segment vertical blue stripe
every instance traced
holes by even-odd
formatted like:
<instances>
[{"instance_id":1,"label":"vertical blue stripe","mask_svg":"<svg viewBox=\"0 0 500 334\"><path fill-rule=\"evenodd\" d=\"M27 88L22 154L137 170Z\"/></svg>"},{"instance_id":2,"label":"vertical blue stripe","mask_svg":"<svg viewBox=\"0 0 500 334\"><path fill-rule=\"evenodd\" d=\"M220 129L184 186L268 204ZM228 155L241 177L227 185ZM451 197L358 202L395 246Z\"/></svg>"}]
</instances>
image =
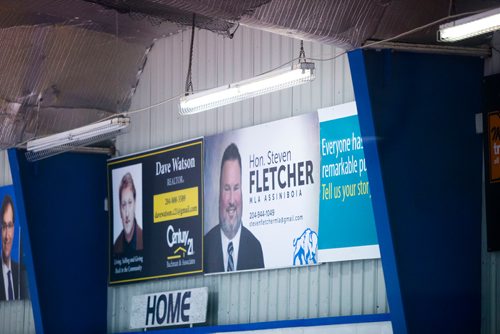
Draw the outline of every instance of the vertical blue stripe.
<instances>
[{"instance_id":1,"label":"vertical blue stripe","mask_svg":"<svg viewBox=\"0 0 500 334\"><path fill-rule=\"evenodd\" d=\"M407 328L397 268L395 255L387 209L384 188L380 166L375 130L373 121L371 103L364 60L364 55L362 50L357 50L348 53L356 101L361 132L363 139L364 148L372 197L372 201L379 244L384 272L387 294L391 315L391 319L394 333L399 334L407 334Z\"/></svg>"},{"instance_id":2,"label":"vertical blue stripe","mask_svg":"<svg viewBox=\"0 0 500 334\"><path fill-rule=\"evenodd\" d=\"M25 206L23 194L21 176L16 149L8 149L8 154L11 172L16 200L18 217L23 232L22 239L23 237L22 243L24 252L26 256L22 260L27 269L30 297L32 305L34 320L35 330L37 334L43 334L42 316L39 302L36 278L33 261L29 231L26 216Z\"/></svg>"}]
</instances>

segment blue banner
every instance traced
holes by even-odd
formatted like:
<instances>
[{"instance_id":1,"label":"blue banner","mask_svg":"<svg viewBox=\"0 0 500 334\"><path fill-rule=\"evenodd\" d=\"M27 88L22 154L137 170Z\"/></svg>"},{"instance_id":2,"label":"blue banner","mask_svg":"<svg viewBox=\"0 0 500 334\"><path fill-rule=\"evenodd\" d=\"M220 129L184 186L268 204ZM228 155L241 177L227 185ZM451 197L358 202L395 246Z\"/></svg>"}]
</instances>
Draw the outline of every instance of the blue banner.
<instances>
[{"instance_id":1,"label":"blue banner","mask_svg":"<svg viewBox=\"0 0 500 334\"><path fill-rule=\"evenodd\" d=\"M375 226L369 183L363 149L363 141L360 132L355 102L319 110L320 126L321 177L320 196L319 252L320 262L349 260L365 258L375 258L380 257Z\"/></svg>"}]
</instances>

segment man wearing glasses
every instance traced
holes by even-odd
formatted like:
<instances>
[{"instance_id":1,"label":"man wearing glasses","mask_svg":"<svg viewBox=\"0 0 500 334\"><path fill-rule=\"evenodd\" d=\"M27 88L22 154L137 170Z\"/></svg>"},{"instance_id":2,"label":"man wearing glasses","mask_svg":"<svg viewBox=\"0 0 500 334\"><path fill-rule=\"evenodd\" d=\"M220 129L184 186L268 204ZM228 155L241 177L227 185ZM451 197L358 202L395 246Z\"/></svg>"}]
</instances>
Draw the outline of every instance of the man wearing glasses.
<instances>
[{"instance_id":1,"label":"man wearing glasses","mask_svg":"<svg viewBox=\"0 0 500 334\"><path fill-rule=\"evenodd\" d=\"M23 289L19 288L21 284L20 279L20 265L11 259L11 254L14 237L14 208L11 196L5 195L2 204L0 212L1 233L2 251L2 275L0 275L0 300L15 300L25 298L21 296Z\"/></svg>"}]
</instances>

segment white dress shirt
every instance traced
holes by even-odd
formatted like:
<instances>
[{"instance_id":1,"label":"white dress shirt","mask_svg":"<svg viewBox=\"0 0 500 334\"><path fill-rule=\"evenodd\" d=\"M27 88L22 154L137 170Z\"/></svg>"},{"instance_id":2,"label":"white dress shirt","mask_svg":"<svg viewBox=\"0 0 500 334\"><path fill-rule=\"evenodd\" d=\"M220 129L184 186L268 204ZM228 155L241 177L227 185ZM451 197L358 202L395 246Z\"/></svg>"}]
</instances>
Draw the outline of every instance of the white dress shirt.
<instances>
[{"instance_id":1,"label":"white dress shirt","mask_svg":"<svg viewBox=\"0 0 500 334\"><path fill-rule=\"evenodd\" d=\"M236 234L232 240L228 239L222 230L223 229L220 229L222 244L223 258L224 266L224 270L227 271L228 259L229 255L228 252L228 248L229 242L233 242L233 252L232 254L234 266L234 270L237 270L237 263L239 247L241 232L241 223L240 226Z\"/></svg>"},{"instance_id":2,"label":"white dress shirt","mask_svg":"<svg viewBox=\"0 0 500 334\"><path fill-rule=\"evenodd\" d=\"M2 263L2 272L3 276L4 288L6 299L7 301L8 299L9 294L8 291L8 283L10 279L8 272L11 271L11 275L12 277L12 272L10 263L8 267L3 261L3 256L1 261ZM15 295L13 281L11 282L14 295L13 294L14 300L16 296Z\"/></svg>"}]
</instances>

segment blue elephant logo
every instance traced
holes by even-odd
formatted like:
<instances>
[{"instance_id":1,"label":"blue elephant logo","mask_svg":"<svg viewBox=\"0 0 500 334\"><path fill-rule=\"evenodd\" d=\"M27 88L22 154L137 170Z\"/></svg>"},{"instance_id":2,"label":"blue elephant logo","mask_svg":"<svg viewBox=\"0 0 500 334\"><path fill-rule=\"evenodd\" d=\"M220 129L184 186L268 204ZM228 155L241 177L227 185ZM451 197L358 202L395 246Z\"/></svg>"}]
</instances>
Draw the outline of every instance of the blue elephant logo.
<instances>
[{"instance_id":1,"label":"blue elephant logo","mask_svg":"<svg viewBox=\"0 0 500 334\"><path fill-rule=\"evenodd\" d=\"M293 265L295 266L298 260L300 263L300 265L309 264L317 264L317 257L316 259L317 252L318 238L317 233L308 228L298 237L293 239L294 254L293 257Z\"/></svg>"}]
</instances>

